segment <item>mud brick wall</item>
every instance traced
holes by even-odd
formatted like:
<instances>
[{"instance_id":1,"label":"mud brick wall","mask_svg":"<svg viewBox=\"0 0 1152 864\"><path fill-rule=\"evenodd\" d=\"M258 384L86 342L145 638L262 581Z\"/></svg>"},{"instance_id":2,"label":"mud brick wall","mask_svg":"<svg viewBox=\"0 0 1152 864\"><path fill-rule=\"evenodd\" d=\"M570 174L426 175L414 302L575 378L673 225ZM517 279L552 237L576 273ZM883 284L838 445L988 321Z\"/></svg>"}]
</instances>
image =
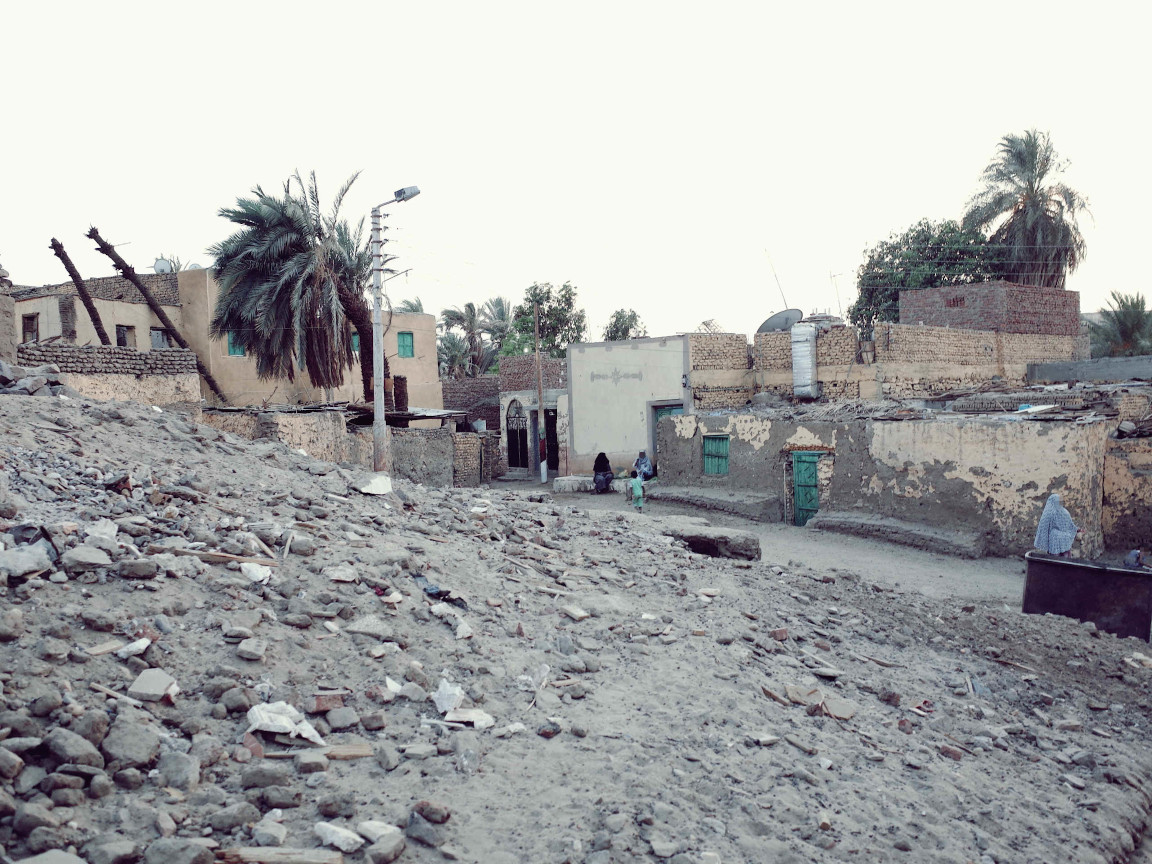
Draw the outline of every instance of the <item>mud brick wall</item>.
<instances>
[{"instance_id":1,"label":"mud brick wall","mask_svg":"<svg viewBox=\"0 0 1152 864\"><path fill-rule=\"evenodd\" d=\"M147 302L131 282L119 276L85 279L85 284L91 296L96 299L143 304ZM161 305L178 306L180 302L178 280L177 274L151 274L139 273L136 275ZM76 295L76 287L70 282L35 287L31 286L18 286L11 292L17 300L60 294Z\"/></svg>"},{"instance_id":2,"label":"mud brick wall","mask_svg":"<svg viewBox=\"0 0 1152 864\"><path fill-rule=\"evenodd\" d=\"M757 370L780 370L791 369L791 335L788 331L776 332L757 333L754 337L753 357L754 361L753 368Z\"/></svg>"},{"instance_id":3,"label":"mud brick wall","mask_svg":"<svg viewBox=\"0 0 1152 864\"><path fill-rule=\"evenodd\" d=\"M501 436L499 432L489 431L481 434L483 466L482 475L482 483L487 483L505 473L505 466L501 454Z\"/></svg>"},{"instance_id":4,"label":"mud brick wall","mask_svg":"<svg viewBox=\"0 0 1152 864\"><path fill-rule=\"evenodd\" d=\"M536 359L534 353L499 358L499 392L512 392L537 389L537 378ZM567 389L567 360L558 358L541 357L543 389Z\"/></svg>"},{"instance_id":5,"label":"mud brick wall","mask_svg":"<svg viewBox=\"0 0 1152 864\"><path fill-rule=\"evenodd\" d=\"M0 360L11 363L16 362L16 355L17 337L15 321L15 301L10 295L0 295Z\"/></svg>"},{"instance_id":6,"label":"mud brick wall","mask_svg":"<svg viewBox=\"0 0 1152 864\"><path fill-rule=\"evenodd\" d=\"M817 366L854 364L856 360L859 348L857 335L855 329L847 327L835 327L828 330L822 330L817 333L817 343L816 348Z\"/></svg>"},{"instance_id":7,"label":"mud brick wall","mask_svg":"<svg viewBox=\"0 0 1152 864\"><path fill-rule=\"evenodd\" d=\"M468 421L484 420L488 430L497 431L500 424L500 406L499 402L500 378L496 375L483 375L472 378L446 379L442 380L443 404L445 409L467 412ZM505 360L510 358L502 358L501 366Z\"/></svg>"},{"instance_id":8,"label":"mud brick wall","mask_svg":"<svg viewBox=\"0 0 1152 864\"><path fill-rule=\"evenodd\" d=\"M822 396L830 400L853 399L860 399L860 386L858 381L851 381L829 380L819 379Z\"/></svg>"},{"instance_id":9,"label":"mud brick wall","mask_svg":"<svg viewBox=\"0 0 1152 864\"><path fill-rule=\"evenodd\" d=\"M1112 400L1119 413L1117 422L1121 422L1126 420L1135 422L1143 419L1152 413L1152 388L1142 388L1138 390L1124 390L1114 394Z\"/></svg>"},{"instance_id":10,"label":"mud brick wall","mask_svg":"<svg viewBox=\"0 0 1152 864\"><path fill-rule=\"evenodd\" d=\"M1077 336L1080 328L1079 294L1061 289L1019 285L1001 281L959 286L942 286L934 288L900 291L899 318L902 324L948 327L962 329L1061 336Z\"/></svg>"},{"instance_id":11,"label":"mud brick wall","mask_svg":"<svg viewBox=\"0 0 1152 864\"><path fill-rule=\"evenodd\" d=\"M453 433L454 454L453 459L453 486L458 487L473 487L481 484L482 443L479 436L474 433Z\"/></svg>"},{"instance_id":12,"label":"mud brick wall","mask_svg":"<svg viewBox=\"0 0 1152 864\"><path fill-rule=\"evenodd\" d=\"M876 325L874 336L877 363L946 363L956 365L985 365L1001 363L1023 363L1050 360L1080 359L1088 349L1086 338L1079 335L1063 336L1028 334L998 333L986 330L965 330L947 327L881 323Z\"/></svg>"},{"instance_id":13,"label":"mud brick wall","mask_svg":"<svg viewBox=\"0 0 1152 864\"><path fill-rule=\"evenodd\" d=\"M742 334L716 334L694 333L689 335L689 361L691 370L738 370L751 368L749 364L749 352L747 338Z\"/></svg>"},{"instance_id":14,"label":"mud brick wall","mask_svg":"<svg viewBox=\"0 0 1152 864\"><path fill-rule=\"evenodd\" d=\"M197 373L195 352L182 349L164 349L148 351L139 351L133 348L110 346L96 346L82 347L66 345L42 345L35 342L18 345L17 361L20 365L31 366L55 364L63 373L137 375L184 375Z\"/></svg>"},{"instance_id":15,"label":"mud brick wall","mask_svg":"<svg viewBox=\"0 0 1152 864\"><path fill-rule=\"evenodd\" d=\"M692 396L696 411L704 411L737 408L744 408L753 396L754 389L751 385L747 387L693 387Z\"/></svg>"}]
</instances>

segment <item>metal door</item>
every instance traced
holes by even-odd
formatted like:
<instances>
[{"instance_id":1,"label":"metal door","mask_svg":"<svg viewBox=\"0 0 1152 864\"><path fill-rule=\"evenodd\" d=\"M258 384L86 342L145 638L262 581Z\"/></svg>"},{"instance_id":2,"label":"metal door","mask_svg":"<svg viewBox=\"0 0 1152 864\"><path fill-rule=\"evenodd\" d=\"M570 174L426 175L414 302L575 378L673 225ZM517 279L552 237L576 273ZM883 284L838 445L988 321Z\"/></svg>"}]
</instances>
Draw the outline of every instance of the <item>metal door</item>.
<instances>
[{"instance_id":1,"label":"metal door","mask_svg":"<svg viewBox=\"0 0 1152 864\"><path fill-rule=\"evenodd\" d=\"M510 469L525 469L529 468L528 433L529 419L525 413L520 401L514 400L508 407L506 420L508 463Z\"/></svg>"},{"instance_id":2,"label":"metal door","mask_svg":"<svg viewBox=\"0 0 1152 864\"><path fill-rule=\"evenodd\" d=\"M819 498L817 465L821 454L817 452L807 452L799 451L793 453L794 515L794 525L803 526L814 515L818 512Z\"/></svg>"}]
</instances>

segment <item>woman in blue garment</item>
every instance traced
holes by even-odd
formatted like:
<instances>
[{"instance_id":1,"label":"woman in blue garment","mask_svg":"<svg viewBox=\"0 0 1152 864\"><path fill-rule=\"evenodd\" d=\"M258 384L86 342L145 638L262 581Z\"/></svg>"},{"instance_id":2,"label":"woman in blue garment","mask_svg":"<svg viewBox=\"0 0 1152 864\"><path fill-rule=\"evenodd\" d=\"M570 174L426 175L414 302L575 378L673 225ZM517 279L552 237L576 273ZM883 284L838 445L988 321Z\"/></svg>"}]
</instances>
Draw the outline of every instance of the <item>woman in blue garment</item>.
<instances>
[{"instance_id":1,"label":"woman in blue garment","mask_svg":"<svg viewBox=\"0 0 1152 864\"><path fill-rule=\"evenodd\" d=\"M1068 510L1062 506L1059 494L1051 494L1046 503L1037 530L1034 541L1035 547L1046 553L1062 557L1068 557L1073 544L1081 530L1075 525Z\"/></svg>"},{"instance_id":2,"label":"woman in blue garment","mask_svg":"<svg viewBox=\"0 0 1152 864\"><path fill-rule=\"evenodd\" d=\"M641 450L633 465L633 470L635 470L640 478L644 481L650 480L654 475L654 469L651 461L645 451Z\"/></svg>"}]
</instances>

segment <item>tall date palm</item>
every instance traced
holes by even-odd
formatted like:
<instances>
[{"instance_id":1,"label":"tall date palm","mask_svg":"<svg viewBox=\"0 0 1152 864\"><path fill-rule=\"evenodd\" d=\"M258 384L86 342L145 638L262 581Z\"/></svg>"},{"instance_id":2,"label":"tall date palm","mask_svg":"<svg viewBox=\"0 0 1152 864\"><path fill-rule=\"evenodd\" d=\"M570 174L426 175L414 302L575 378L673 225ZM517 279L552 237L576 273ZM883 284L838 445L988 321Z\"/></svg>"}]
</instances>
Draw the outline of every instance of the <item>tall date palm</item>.
<instances>
[{"instance_id":1,"label":"tall date palm","mask_svg":"<svg viewBox=\"0 0 1152 864\"><path fill-rule=\"evenodd\" d=\"M1086 244L1078 225L1078 215L1088 212L1087 201L1077 191L1057 180L1068 164L1059 158L1047 133L1030 130L1021 135L1007 135L999 143L997 155L984 170L982 178L985 187L970 200L963 222L964 226L990 232L989 242L1003 249L1005 278L1015 283L1063 288L1067 275L1075 270L1086 254Z\"/></svg>"},{"instance_id":2,"label":"tall date palm","mask_svg":"<svg viewBox=\"0 0 1152 864\"><path fill-rule=\"evenodd\" d=\"M214 338L231 334L231 341L255 357L259 377L294 379L298 368L306 371L313 386L327 388L343 385L345 371L353 368L351 326L360 334L362 358L372 357L371 317L365 295L372 259L363 237L363 219L353 228L338 214L344 197L358 176L358 171L340 188L328 213L324 213L314 172L306 183L297 173L285 183L282 197L270 195L257 185L252 191L253 197L238 199L235 207L220 209L219 214L241 228L210 249L220 290L210 328ZM371 401L371 363L361 363L365 399Z\"/></svg>"}]
</instances>

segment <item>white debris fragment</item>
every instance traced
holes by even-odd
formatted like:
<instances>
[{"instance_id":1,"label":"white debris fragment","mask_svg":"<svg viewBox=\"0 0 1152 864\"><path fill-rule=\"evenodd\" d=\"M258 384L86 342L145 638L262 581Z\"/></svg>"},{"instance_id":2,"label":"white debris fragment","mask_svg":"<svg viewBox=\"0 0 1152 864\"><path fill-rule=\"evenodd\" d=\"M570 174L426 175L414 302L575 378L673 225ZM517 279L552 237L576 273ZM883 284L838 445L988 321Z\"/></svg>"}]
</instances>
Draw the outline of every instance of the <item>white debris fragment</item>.
<instances>
[{"instance_id":1,"label":"white debris fragment","mask_svg":"<svg viewBox=\"0 0 1152 864\"><path fill-rule=\"evenodd\" d=\"M301 737L323 747L325 742L312 726L297 709L285 702L278 702L253 706L247 713L249 725L247 732L260 731L276 734L286 734L293 737Z\"/></svg>"},{"instance_id":2,"label":"white debris fragment","mask_svg":"<svg viewBox=\"0 0 1152 864\"><path fill-rule=\"evenodd\" d=\"M438 687L431 697L438 710L443 714L458 708L464 698L463 688L444 679L441 679Z\"/></svg>"}]
</instances>

